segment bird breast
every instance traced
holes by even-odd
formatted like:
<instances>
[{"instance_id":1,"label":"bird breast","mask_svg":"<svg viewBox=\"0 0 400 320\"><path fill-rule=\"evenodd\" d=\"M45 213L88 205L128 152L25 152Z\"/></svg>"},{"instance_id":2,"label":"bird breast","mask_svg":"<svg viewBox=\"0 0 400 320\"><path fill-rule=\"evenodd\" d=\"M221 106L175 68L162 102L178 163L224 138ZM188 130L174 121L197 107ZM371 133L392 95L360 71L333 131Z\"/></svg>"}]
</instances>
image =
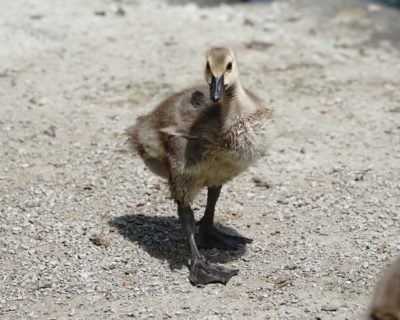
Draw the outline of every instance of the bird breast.
<instances>
[{"instance_id":1,"label":"bird breast","mask_svg":"<svg viewBox=\"0 0 400 320\"><path fill-rule=\"evenodd\" d=\"M234 159L245 162L251 162L255 158L256 154L256 143L255 145L256 138L255 134L253 130L247 122L242 118L235 123L227 133L223 142L223 147L233 160Z\"/></svg>"},{"instance_id":2,"label":"bird breast","mask_svg":"<svg viewBox=\"0 0 400 320\"><path fill-rule=\"evenodd\" d=\"M265 154L269 139L268 134L268 121L256 114L256 116L239 117L230 128L223 141L223 146L229 153L232 158L235 159L250 163L257 159L261 156Z\"/></svg>"}]
</instances>

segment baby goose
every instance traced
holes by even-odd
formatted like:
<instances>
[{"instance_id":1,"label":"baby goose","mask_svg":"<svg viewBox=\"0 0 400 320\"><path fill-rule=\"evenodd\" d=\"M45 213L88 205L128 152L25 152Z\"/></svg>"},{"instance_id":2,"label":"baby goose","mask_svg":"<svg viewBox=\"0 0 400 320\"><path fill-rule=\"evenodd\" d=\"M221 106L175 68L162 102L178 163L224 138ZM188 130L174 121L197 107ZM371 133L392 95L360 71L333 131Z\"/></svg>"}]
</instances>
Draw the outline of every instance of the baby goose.
<instances>
[{"instance_id":1,"label":"baby goose","mask_svg":"<svg viewBox=\"0 0 400 320\"><path fill-rule=\"evenodd\" d=\"M368 313L367 320L400 320L400 258L398 258L387 270L376 286L375 293L372 300Z\"/></svg>"},{"instance_id":2,"label":"baby goose","mask_svg":"<svg viewBox=\"0 0 400 320\"><path fill-rule=\"evenodd\" d=\"M234 249L243 244L251 242L251 239L227 234L214 227L214 212L222 185L242 172L262 154L263 148L270 139L265 130L269 125L272 111L262 107L261 100L243 88L239 80L237 65L234 53L230 48L217 47L209 49L206 56L207 60L204 76L209 86L201 86L188 89L175 94L161 103L149 114L138 118L136 124L127 130L128 139L133 149L137 151L149 169L159 176L168 179L171 194L177 204L179 217L186 233L190 248L191 256L190 281L194 284L205 284L215 282L226 284L232 276L237 274L239 270L230 270L210 263L199 253L198 248L211 248ZM190 205L203 186L208 188L207 204L203 218L199 222L199 234L196 245L195 236L195 218Z\"/></svg>"}]
</instances>

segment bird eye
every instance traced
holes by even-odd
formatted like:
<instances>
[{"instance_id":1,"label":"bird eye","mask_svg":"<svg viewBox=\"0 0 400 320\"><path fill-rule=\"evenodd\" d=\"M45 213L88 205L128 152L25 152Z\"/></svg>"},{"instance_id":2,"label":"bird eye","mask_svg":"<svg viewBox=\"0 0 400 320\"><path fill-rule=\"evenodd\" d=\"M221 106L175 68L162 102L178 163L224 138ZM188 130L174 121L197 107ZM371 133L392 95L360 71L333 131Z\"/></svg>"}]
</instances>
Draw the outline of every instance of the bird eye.
<instances>
[{"instance_id":1,"label":"bird eye","mask_svg":"<svg viewBox=\"0 0 400 320\"><path fill-rule=\"evenodd\" d=\"M229 62L226 68L226 70L231 71L232 69L232 62Z\"/></svg>"}]
</instances>

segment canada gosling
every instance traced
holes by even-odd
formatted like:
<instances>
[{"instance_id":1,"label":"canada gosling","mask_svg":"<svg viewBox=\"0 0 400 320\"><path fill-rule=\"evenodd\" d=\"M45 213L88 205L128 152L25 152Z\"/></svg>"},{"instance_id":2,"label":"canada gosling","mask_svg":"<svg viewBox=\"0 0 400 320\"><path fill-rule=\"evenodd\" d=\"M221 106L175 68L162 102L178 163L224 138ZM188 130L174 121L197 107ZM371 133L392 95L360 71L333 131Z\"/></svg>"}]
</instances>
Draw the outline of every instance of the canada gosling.
<instances>
[{"instance_id":1,"label":"canada gosling","mask_svg":"<svg viewBox=\"0 0 400 320\"><path fill-rule=\"evenodd\" d=\"M231 277L237 274L238 270L231 270L207 261L197 248L236 249L240 246L252 241L248 238L230 235L217 229L214 225L214 215L216 203L219 197L222 185L242 172L263 154L271 138L266 129L270 127L272 111L264 107L260 99L242 87L238 74L237 62L233 50L223 47L213 47L206 53L205 79L208 85L190 88L174 94L158 105L151 113L137 118L136 124L127 130L128 138L131 146L140 156L148 168L156 174L167 179L171 194L177 205L178 215L187 236L191 254L191 264L189 278L192 284L227 283ZM199 222L199 234L195 240L195 218L190 204L203 187L208 187L207 203L204 215Z\"/></svg>"}]
</instances>

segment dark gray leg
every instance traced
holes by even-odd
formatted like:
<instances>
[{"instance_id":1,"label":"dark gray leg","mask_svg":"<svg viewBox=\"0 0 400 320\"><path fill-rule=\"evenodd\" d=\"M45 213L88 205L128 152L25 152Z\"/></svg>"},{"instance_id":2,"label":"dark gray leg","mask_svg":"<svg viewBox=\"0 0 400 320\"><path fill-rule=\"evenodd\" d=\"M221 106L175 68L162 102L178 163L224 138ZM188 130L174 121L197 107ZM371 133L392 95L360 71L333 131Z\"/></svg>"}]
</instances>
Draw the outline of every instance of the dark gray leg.
<instances>
[{"instance_id":1,"label":"dark gray leg","mask_svg":"<svg viewBox=\"0 0 400 320\"><path fill-rule=\"evenodd\" d=\"M195 223L194 214L191 208L187 207L188 208L182 207L178 202L178 213L180 221L183 227L187 237L189 244L191 256L191 260L192 262L199 259L201 255L198 250L197 246L194 239L195 231Z\"/></svg>"},{"instance_id":2,"label":"dark gray leg","mask_svg":"<svg viewBox=\"0 0 400 320\"><path fill-rule=\"evenodd\" d=\"M204 215L200 223L201 226L212 226L213 224L215 209L216 204L219 197L222 186L218 186L214 187L209 187L208 190L207 199L207 203Z\"/></svg>"},{"instance_id":3,"label":"dark gray leg","mask_svg":"<svg viewBox=\"0 0 400 320\"><path fill-rule=\"evenodd\" d=\"M217 265L209 263L199 252L194 238L195 232L195 221L193 212L191 208L181 206L178 201L178 214L182 225L186 233L189 244L191 256L191 265L189 277L192 284L197 285L204 285L210 283L219 283L226 284L232 276L238 274L238 269L230 270Z\"/></svg>"},{"instance_id":4,"label":"dark gray leg","mask_svg":"<svg viewBox=\"0 0 400 320\"><path fill-rule=\"evenodd\" d=\"M247 243L251 243L253 241L251 239L239 236L230 235L221 231L214 227L214 216L216 203L219 197L221 188L223 186L218 186L214 187L208 187L207 203L205 212L203 218L199 222L199 227L198 246L201 248L210 248L229 249L234 250L238 248L238 247Z\"/></svg>"}]
</instances>

